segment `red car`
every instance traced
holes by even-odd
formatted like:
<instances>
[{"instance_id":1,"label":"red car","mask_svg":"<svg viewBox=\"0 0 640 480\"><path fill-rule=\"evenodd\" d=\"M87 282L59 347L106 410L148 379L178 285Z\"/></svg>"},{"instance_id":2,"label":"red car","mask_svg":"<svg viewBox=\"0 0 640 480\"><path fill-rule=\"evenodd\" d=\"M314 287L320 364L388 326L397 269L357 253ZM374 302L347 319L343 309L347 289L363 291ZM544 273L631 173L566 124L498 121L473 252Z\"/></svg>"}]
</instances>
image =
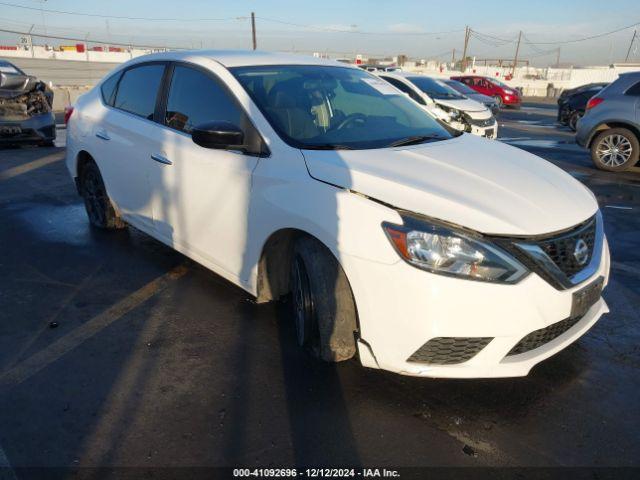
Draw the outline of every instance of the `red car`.
<instances>
[{"instance_id":1,"label":"red car","mask_svg":"<svg viewBox=\"0 0 640 480\"><path fill-rule=\"evenodd\" d=\"M521 104L521 98L518 91L495 79L482 76L469 75L465 76L455 76L450 78L465 84L474 90L482 94L493 97L500 107L505 106L510 106L519 108Z\"/></svg>"}]
</instances>

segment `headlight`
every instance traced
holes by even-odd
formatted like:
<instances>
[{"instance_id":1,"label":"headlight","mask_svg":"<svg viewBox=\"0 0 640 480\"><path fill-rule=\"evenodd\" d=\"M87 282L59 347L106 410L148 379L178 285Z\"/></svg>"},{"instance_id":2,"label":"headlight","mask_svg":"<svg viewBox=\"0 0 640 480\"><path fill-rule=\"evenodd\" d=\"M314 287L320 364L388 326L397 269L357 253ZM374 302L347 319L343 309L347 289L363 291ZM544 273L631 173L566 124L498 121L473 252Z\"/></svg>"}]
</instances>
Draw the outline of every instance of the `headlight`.
<instances>
[{"instance_id":1,"label":"headlight","mask_svg":"<svg viewBox=\"0 0 640 480\"><path fill-rule=\"evenodd\" d=\"M442 106L444 105L439 105L441 109L442 109L449 114L450 118L453 120L455 120L461 117L462 113L458 110L454 108L448 107Z\"/></svg>"},{"instance_id":2,"label":"headlight","mask_svg":"<svg viewBox=\"0 0 640 480\"><path fill-rule=\"evenodd\" d=\"M435 273L489 282L508 283L515 283L528 274L527 269L509 254L478 235L452 229L446 226L429 222L410 216L403 216L404 225L397 225L385 222L383 227L389 239L400 256L411 265Z\"/></svg>"}]
</instances>

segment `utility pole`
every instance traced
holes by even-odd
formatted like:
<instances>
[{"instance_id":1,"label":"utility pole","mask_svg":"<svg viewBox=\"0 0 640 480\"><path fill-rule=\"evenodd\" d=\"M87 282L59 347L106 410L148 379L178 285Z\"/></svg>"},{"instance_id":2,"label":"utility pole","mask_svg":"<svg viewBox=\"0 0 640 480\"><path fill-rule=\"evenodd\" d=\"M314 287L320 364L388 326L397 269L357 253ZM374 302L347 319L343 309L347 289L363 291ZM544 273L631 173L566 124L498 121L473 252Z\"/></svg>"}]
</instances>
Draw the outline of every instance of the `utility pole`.
<instances>
[{"instance_id":1,"label":"utility pole","mask_svg":"<svg viewBox=\"0 0 640 480\"><path fill-rule=\"evenodd\" d=\"M625 63L628 62L629 57L635 40L637 36L637 30L634 30L633 36L631 42L625 59Z\"/></svg>"},{"instance_id":2,"label":"utility pole","mask_svg":"<svg viewBox=\"0 0 640 480\"><path fill-rule=\"evenodd\" d=\"M556 68L559 68L560 64L560 61L561 47L558 47L557 51L556 64Z\"/></svg>"},{"instance_id":3,"label":"utility pole","mask_svg":"<svg viewBox=\"0 0 640 480\"><path fill-rule=\"evenodd\" d=\"M517 65L518 59L519 50L521 41L522 33L520 30L519 34L516 51L515 54L512 71L512 76L515 76L515 70Z\"/></svg>"},{"instance_id":4,"label":"utility pole","mask_svg":"<svg viewBox=\"0 0 640 480\"><path fill-rule=\"evenodd\" d=\"M255 20L255 13L251 11L251 20L252 32L253 50L257 49L256 31Z\"/></svg>"},{"instance_id":5,"label":"utility pole","mask_svg":"<svg viewBox=\"0 0 640 480\"><path fill-rule=\"evenodd\" d=\"M465 28L465 37L461 68L463 74L464 73L466 69L466 62L467 52L470 34L471 29L467 26Z\"/></svg>"}]
</instances>

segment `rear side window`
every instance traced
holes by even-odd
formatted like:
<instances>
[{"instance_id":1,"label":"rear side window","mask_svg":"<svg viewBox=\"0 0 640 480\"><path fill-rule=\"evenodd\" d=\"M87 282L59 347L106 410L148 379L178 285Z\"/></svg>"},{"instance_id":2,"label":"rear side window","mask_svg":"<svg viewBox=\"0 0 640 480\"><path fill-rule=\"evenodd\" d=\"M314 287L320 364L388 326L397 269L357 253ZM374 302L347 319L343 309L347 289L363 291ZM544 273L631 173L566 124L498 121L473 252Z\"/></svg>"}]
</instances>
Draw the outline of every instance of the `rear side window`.
<instances>
[{"instance_id":1,"label":"rear side window","mask_svg":"<svg viewBox=\"0 0 640 480\"><path fill-rule=\"evenodd\" d=\"M245 115L229 93L214 79L201 71L191 68L177 65L174 70L171 82L167 103L165 118L165 124L171 128L191 134L193 127L206 122L219 121L229 122L241 128L246 127Z\"/></svg>"},{"instance_id":2,"label":"rear side window","mask_svg":"<svg viewBox=\"0 0 640 480\"><path fill-rule=\"evenodd\" d=\"M101 92L104 103L110 106L113 106L115 98L116 87L121 74L119 71L117 74L113 75L104 81L101 86Z\"/></svg>"},{"instance_id":3,"label":"rear side window","mask_svg":"<svg viewBox=\"0 0 640 480\"><path fill-rule=\"evenodd\" d=\"M162 80L163 73L165 68L163 64L150 64L136 67L126 70L123 74L117 89L114 107L150 120L154 119L153 118L158 90Z\"/></svg>"},{"instance_id":4,"label":"rear side window","mask_svg":"<svg viewBox=\"0 0 640 480\"><path fill-rule=\"evenodd\" d=\"M625 93L628 95L636 96L640 96L640 82L637 82L637 83L630 87Z\"/></svg>"}]
</instances>

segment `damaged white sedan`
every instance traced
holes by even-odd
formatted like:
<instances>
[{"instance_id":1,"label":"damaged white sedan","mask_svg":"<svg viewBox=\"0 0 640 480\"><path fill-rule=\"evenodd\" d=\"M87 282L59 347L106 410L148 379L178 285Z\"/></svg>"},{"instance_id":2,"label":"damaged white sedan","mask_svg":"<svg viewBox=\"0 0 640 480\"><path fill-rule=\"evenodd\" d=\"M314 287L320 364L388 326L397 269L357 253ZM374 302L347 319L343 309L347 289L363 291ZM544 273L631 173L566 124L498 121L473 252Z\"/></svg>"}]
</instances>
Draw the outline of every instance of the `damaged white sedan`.
<instances>
[{"instance_id":1,"label":"damaged white sedan","mask_svg":"<svg viewBox=\"0 0 640 480\"><path fill-rule=\"evenodd\" d=\"M320 359L339 362L356 356L364 366L427 377L505 377L526 375L534 365L579 339L608 309L601 295L609 276L609 254L599 207L592 193L560 168L522 150L446 128L398 90L363 69L314 58L256 52L199 51L155 54L128 61L79 99L69 119L66 164L84 200L90 222L96 227L118 229L130 224L211 269L264 302L289 297L298 344Z\"/></svg>"},{"instance_id":2,"label":"damaged white sedan","mask_svg":"<svg viewBox=\"0 0 640 480\"><path fill-rule=\"evenodd\" d=\"M51 146L56 138L55 119L52 109L53 99L53 91L43 82L26 74L16 66L4 60L0 60L0 144L34 144L46 146Z\"/></svg>"}]
</instances>

